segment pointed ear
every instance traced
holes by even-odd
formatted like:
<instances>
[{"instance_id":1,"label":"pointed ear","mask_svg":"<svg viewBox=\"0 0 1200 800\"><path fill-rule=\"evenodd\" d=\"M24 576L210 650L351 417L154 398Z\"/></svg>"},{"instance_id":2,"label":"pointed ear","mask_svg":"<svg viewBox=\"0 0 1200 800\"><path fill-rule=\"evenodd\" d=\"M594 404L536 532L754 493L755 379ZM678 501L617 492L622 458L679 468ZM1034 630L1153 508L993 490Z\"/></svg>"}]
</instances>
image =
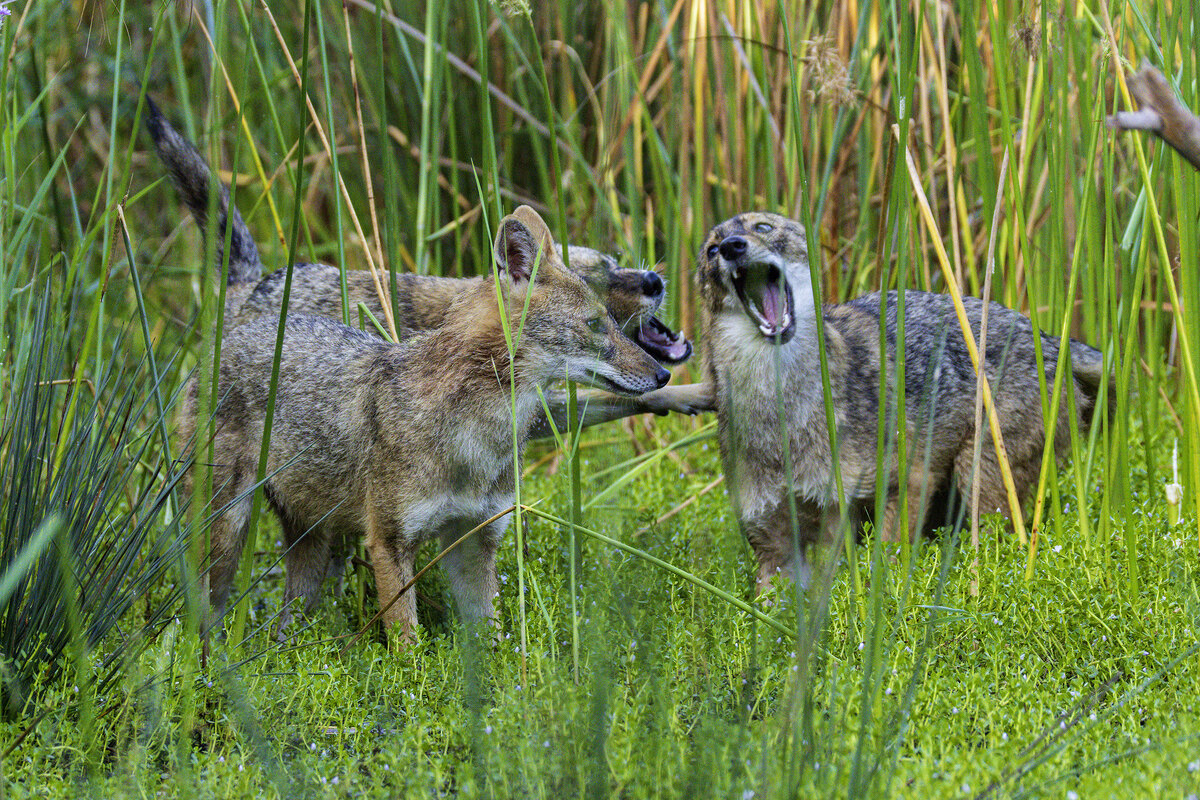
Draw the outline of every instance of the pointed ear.
<instances>
[{"instance_id":1,"label":"pointed ear","mask_svg":"<svg viewBox=\"0 0 1200 800\"><path fill-rule=\"evenodd\" d=\"M535 265L540 258L542 265L555 256L552 237L542 218L529 206L521 206L501 221L494 248L494 255L497 265L515 280L529 280Z\"/></svg>"}]
</instances>

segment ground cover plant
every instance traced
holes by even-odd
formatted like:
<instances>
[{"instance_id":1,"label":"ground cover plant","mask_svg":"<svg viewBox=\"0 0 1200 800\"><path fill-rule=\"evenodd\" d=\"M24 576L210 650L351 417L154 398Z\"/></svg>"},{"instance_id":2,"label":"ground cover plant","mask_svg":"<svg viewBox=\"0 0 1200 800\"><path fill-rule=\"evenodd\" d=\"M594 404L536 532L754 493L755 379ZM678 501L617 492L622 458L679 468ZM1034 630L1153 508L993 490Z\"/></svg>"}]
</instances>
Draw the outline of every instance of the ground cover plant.
<instances>
[{"instance_id":1,"label":"ground cover plant","mask_svg":"<svg viewBox=\"0 0 1200 800\"><path fill-rule=\"evenodd\" d=\"M0 678L3 682L0 752L5 796L520 796L543 797L1185 796L1200 791L1197 480L1200 476L1200 390L1196 370L1200 172L1152 138L1109 131L1106 116L1129 106L1124 76L1144 59L1161 70L1186 106L1199 109L1193 4L839 3L323 3L54 3L18 0L0 5L0 223L0 492ZM148 93L220 170L272 270L298 261L455 276L486 271L495 222L520 202L536 207L560 239L619 252L625 264L660 264L670 292L664 318L697 336L694 253L711 224L758 207L805 220L825 301L898 286L993 296L1055 336L1073 335L1102 349L1115 377L1098 423L1062 466L1047 463L1038 502L1012 530L993 519L905 547L872 538L827 550L807 593L786 586L756 601L753 559L728 501L710 417L631 419L528 447L517 514L501 552L500 642L490 647L460 629L439 570L418 582L423 632L410 648L390 647L370 620L378 609L362 552L313 619L280 644L269 633L282 596L277 524L260 508L226 633L200 648L200 586L208 508L180 492L183 444L170 435L188 376L211 375L222 324L213 250L166 184L142 126ZM377 330L356 307L345 307L346 321ZM698 358L672 380L700 379Z\"/></svg>"}]
</instances>

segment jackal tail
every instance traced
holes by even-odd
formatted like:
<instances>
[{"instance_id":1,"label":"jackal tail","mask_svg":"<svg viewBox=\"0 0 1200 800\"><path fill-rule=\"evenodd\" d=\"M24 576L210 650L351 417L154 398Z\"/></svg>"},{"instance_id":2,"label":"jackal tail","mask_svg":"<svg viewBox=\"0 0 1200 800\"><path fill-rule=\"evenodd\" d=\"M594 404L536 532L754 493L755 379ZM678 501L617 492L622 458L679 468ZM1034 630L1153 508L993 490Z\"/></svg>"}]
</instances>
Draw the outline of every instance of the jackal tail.
<instances>
[{"instance_id":1,"label":"jackal tail","mask_svg":"<svg viewBox=\"0 0 1200 800\"><path fill-rule=\"evenodd\" d=\"M1085 418L1089 424L1101 391L1106 383L1108 388L1107 407L1107 417L1111 422L1116 405L1116 379L1112 371L1106 366L1101 352L1083 343L1071 341L1071 368L1073 376L1080 385L1093 406L1086 411Z\"/></svg>"},{"instance_id":2,"label":"jackal tail","mask_svg":"<svg viewBox=\"0 0 1200 800\"><path fill-rule=\"evenodd\" d=\"M157 154L166 167L178 194L189 208L201 230L208 236L207 218L210 202L210 169L196 147L174 128L162 114L154 102L147 97L148 108L147 127L154 142ZM227 284L232 285L256 282L262 277L262 266L258 250L238 210L229 206L229 192L226 186L218 185L215 208L217 215L215 230L216 242L215 254L217 270L221 270L225 257L224 248L227 236L229 242Z\"/></svg>"}]
</instances>

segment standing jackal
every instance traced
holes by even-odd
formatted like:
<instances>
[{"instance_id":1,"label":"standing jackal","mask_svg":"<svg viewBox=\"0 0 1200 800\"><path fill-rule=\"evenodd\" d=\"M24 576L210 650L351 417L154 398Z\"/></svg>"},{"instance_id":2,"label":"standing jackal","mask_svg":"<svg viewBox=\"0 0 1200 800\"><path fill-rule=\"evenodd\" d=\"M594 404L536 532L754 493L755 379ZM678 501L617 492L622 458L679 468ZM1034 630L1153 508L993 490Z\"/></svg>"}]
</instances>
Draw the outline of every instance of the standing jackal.
<instances>
[{"instance_id":1,"label":"standing jackal","mask_svg":"<svg viewBox=\"0 0 1200 800\"><path fill-rule=\"evenodd\" d=\"M584 279L600 296L625 333L662 364L673 365L685 362L692 355L692 344L682 334L672 330L656 316L666 297L664 280L653 270L620 268L614 257L590 248L571 245L565 250L570 269ZM235 206L230 206L228 188L219 183L215 205L216 271L223 269L225 237L229 235L226 300L226 328L231 328L264 315L277 318L282 307L286 268L264 275L258 248ZM206 235L210 198L211 169L193 144L175 129L148 97L147 127L159 156L180 196ZM400 341L443 324L458 294L478 286L484 278L456 278L396 273L395 325ZM707 396L690 386L671 386L634 398L603 392L586 392L580 398L580 424L591 425L639 413L665 414L671 411L690 414L711 410ZM288 307L289 312L342 319L341 269L327 264L295 263ZM361 303L381 322L386 316L373 278L367 270L345 271L348 302L353 310ZM546 394L552 421L561 432L568 425L566 394L552 390ZM552 428L541 414L532 435L549 437Z\"/></svg>"},{"instance_id":2,"label":"standing jackal","mask_svg":"<svg viewBox=\"0 0 1200 800\"><path fill-rule=\"evenodd\" d=\"M762 591L777 572L786 571L801 583L809 576L804 547L836 533L840 511L826 419L805 231L799 223L769 212L738 214L712 229L698 255L698 276L704 307L705 371L716 398L723 466L740 524L758 559L757 587ZM908 532L915 536L924 526L931 496L952 487L968 498L973 481L979 482L982 510L1006 510L1007 497L991 436L984 427L979 474L973 476L974 412L977 379L949 296L908 290L904 298L905 397L907 452ZM877 489L880 369L887 371L886 430L893 432L885 450L883 486L887 494L880 535L893 540L900 535L895 393L898 298L892 291L884 299L884 350L880 341L881 296L874 294L822 308L830 385L836 420L838 461L849 519L856 526L873 507ZM985 364L1018 497L1027 502L1038 478L1046 438L1031 322L1016 312L992 302L989 309ZM1056 456L1063 457L1069 448L1071 424L1087 429L1101 384L1107 380L1100 351L1072 339L1070 346L1071 379L1064 382L1053 440ZM1059 348L1057 338L1041 336L1046 384L1052 385ZM964 304L977 342L983 303L966 297ZM1066 391L1073 391L1077 418L1069 418ZM795 498L796 537L793 533L791 494Z\"/></svg>"},{"instance_id":3,"label":"standing jackal","mask_svg":"<svg viewBox=\"0 0 1200 800\"><path fill-rule=\"evenodd\" d=\"M413 560L421 542L438 538L443 548L513 503L514 436L520 450L539 410L539 389L565 377L622 394L640 394L664 386L670 374L625 336L592 289L562 264L544 221L524 205L501 221L495 243L496 273L455 295L442 326L396 345L326 318L291 314L286 321L264 493L280 520L288 550L281 629L287 625L296 599L315 606L329 561L329 544L365 535L387 627L398 625L406 636L416 623L414 592L392 599L413 577ZM220 365L213 447L214 507L227 509L212 523L209 600L217 617L222 615L244 543L263 433L278 321L264 317L227 331ZM496 590L495 553L507 522L507 514L473 535L445 557L451 591L465 621L491 618ZM188 441L196 427L194 388L182 436ZM515 352L506 344L505 322L512 333Z\"/></svg>"}]
</instances>

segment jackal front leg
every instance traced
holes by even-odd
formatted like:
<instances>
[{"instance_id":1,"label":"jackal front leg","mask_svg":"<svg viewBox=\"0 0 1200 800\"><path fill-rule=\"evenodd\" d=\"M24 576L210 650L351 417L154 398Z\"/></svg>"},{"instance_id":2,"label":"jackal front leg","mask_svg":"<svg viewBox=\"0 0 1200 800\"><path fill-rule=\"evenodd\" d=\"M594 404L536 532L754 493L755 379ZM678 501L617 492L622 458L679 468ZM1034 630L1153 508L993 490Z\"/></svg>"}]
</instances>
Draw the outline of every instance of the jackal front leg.
<instances>
[{"instance_id":1,"label":"jackal front leg","mask_svg":"<svg viewBox=\"0 0 1200 800\"><path fill-rule=\"evenodd\" d=\"M507 522L507 517L473 533L444 556L443 565L449 577L451 591L464 625L470 627L481 624L490 626L498 632L498 624L494 608L494 601L499 591L496 568L496 551ZM441 532L440 543L443 549L448 548L474 526L465 523Z\"/></svg>"},{"instance_id":2,"label":"jackal front leg","mask_svg":"<svg viewBox=\"0 0 1200 800\"><path fill-rule=\"evenodd\" d=\"M376 514L371 514L368 523L366 543L376 581L379 606L383 611L384 628L390 637L397 628L403 640L410 640L417 625L415 588L412 584L416 546L406 541L399 527L390 520L380 520Z\"/></svg>"},{"instance_id":3,"label":"jackal front leg","mask_svg":"<svg viewBox=\"0 0 1200 800\"><path fill-rule=\"evenodd\" d=\"M666 387L635 397L628 397L597 390L580 390L577 395L578 427L586 427L612 421L639 414L650 413L665 415L672 412L690 415L715 411L715 403L711 387L707 382ZM568 397L563 390L546 391L547 407L550 413L549 420L543 414L531 430L531 438L549 438L553 436L551 421L560 434L566 430L570 421Z\"/></svg>"}]
</instances>

